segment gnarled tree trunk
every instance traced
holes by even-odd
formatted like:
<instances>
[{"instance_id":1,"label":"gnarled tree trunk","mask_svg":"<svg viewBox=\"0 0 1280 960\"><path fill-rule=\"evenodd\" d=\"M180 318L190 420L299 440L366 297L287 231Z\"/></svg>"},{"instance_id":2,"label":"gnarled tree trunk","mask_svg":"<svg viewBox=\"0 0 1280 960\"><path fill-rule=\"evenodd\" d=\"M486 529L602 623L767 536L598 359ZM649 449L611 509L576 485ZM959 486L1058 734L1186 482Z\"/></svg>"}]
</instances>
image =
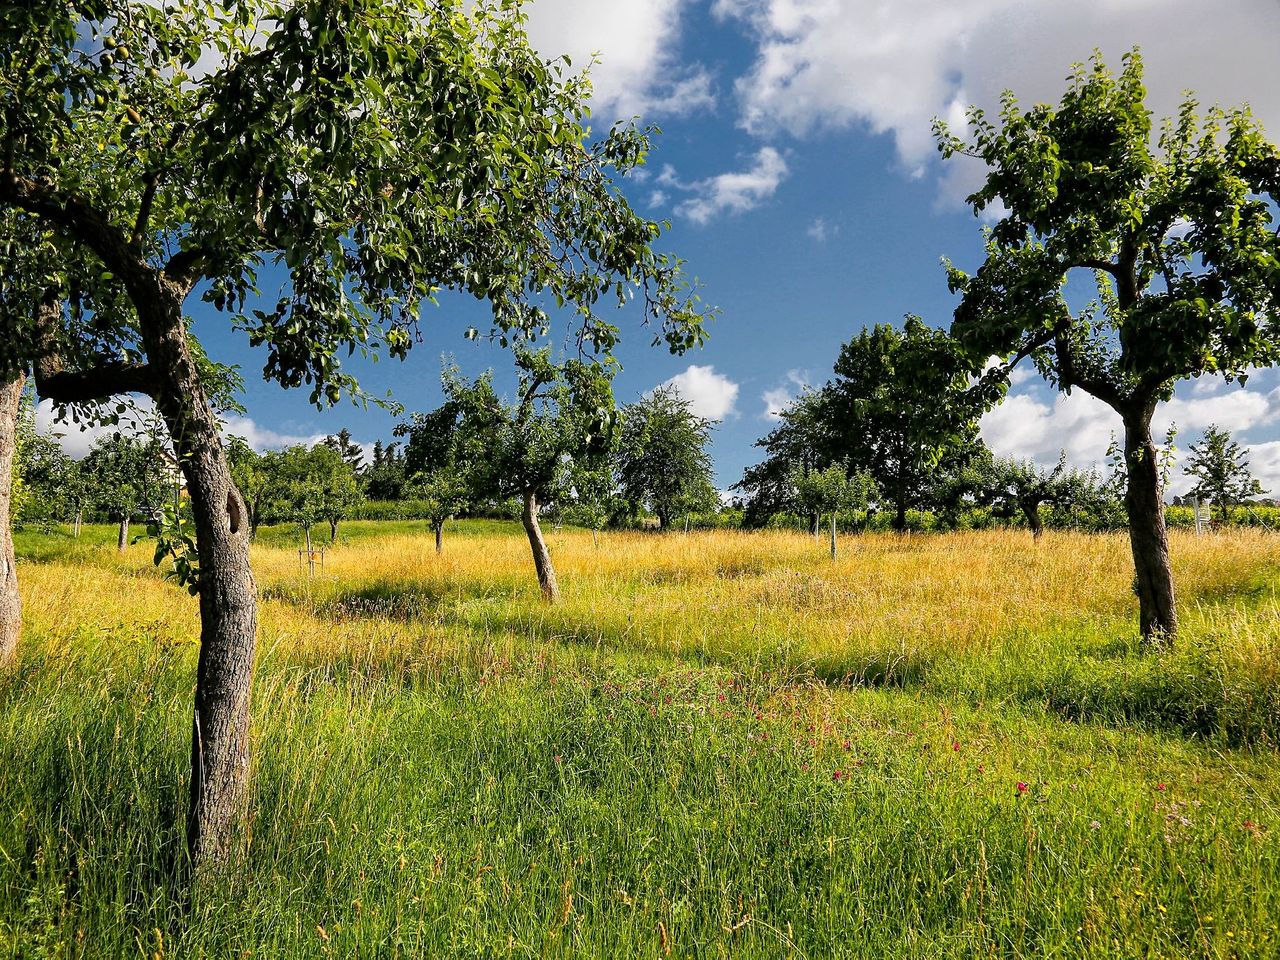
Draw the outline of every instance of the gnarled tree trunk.
<instances>
[{"instance_id":1,"label":"gnarled tree trunk","mask_svg":"<svg viewBox=\"0 0 1280 960\"><path fill-rule=\"evenodd\" d=\"M330 529L330 542L332 543L336 542L336 538L338 530L339 521L335 519L329 519Z\"/></svg>"},{"instance_id":2,"label":"gnarled tree trunk","mask_svg":"<svg viewBox=\"0 0 1280 960\"><path fill-rule=\"evenodd\" d=\"M1044 530L1040 512L1040 503L1028 500L1022 502L1021 507L1034 539L1039 539L1043 534Z\"/></svg>"},{"instance_id":3,"label":"gnarled tree trunk","mask_svg":"<svg viewBox=\"0 0 1280 960\"><path fill-rule=\"evenodd\" d=\"M249 530L247 506L233 483L214 415L187 344L181 310L184 293L159 280L165 295L139 312L150 366L156 371L155 402L171 433L190 495L199 560L201 633L193 717L192 776L187 836L190 855L196 866L225 859L232 851L240 830L248 790L250 694L256 649L256 590L249 563Z\"/></svg>"},{"instance_id":4,"label":"gnarled tree trunk","mask_svg":"<svg viewBox=\"0 0 1280 960\"><path fill-rule=\"evenodd\" d=\"M1139 599L1141 636L1145 642L1172 640L1177 632L1175 597L1159 472L1158 452L1150 431L1151 411L1144 409L1124 417L1127 485L1124 501L1128 516L1131 546L1135 568L1135 582Z\"/></svg>"},{"instance_id":5,"label":"gnarled tree trunk","mask_svg":"<svg viewBox=\"0 0 1280 960\"><path fill-rule=\"evenodd\" d=\"M0 385L0 666L10 662L16 653L21 631L21 605L12 532L12 504L18 416L25 377L20 373L15 379Z\"/></svg>"},{"instance_id":6,"label":"gnarled tree trunk","mask_svg":"<svg viewBox=\"0 0 1280 960\"><path fill-rule=\"evenodd\" d=\"M436 521L433 525L435 540L435 550L437 554L441 554L443 549L442 538L444 523L443 521Z\"/></svg>"},{"instance_id":7,"label":"gnarled tree trunk","mask_svg":"<svg viewBox=\"0 0 1280 960\"><path fill-rule=\"evenodd\" d=\"M522 522L530 543L539 582L544 599L549 603L557 603L560 595L556 576L550 554L542 534L538 519L538 506L536 492L527 492L523 499Z\"/></svg>"},{"instance_id":8,"label":"gnarled tree trunk","mask_svg":"<svg viewBox=\"0 0 1280 960\"><path fill-rule=\"evenodd\" d=\"M130 517L126 514L121 514L118 524L118 551L122 552L127 548L130 522Z\"/></svg>"}]
</instances>

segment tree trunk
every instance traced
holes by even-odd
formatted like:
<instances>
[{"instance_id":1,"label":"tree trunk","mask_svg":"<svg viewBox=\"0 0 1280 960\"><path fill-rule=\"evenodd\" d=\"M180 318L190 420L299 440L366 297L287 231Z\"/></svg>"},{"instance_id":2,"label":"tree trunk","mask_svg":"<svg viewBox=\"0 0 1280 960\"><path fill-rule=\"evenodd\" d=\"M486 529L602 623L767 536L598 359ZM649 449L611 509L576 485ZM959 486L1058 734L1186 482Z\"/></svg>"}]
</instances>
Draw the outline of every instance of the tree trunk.
<instances>
[{"instance_id":1,"label":"tree trunk","mask_svg":"<svg viewBox=\"0 0 1280 960\"><path fill-rule=\"evenodd\" d=\"M836 513L833 511L831 515L830 528L830 551L831 559L835 561L837 554L837 522Z\"/></svg>"},{"instance_id":2,"label":"tree trunk","mask_svg":"<svg viewBox=\"0 0 1280 960\"><path fill-rule=\"evenodd\" d=\"M443 549L442 538L444 523L442 520L433 524L435 539L435 549L437 554L441 554Z\"/></svg>"},{"instance_id":3,"label":"tree trunk","mask_svg":"<svg viewBox=\"0 0 1280 960\"><path fill-rule=\"evenodd\" d=\"M541 531L538 519L538 505L535 493L530 492L525 494L523 502L522 522L529 540L540 586L544 599L549 603L556 603L559 599L559 589L551 557Z\"/></svg>"},{"instance_id":4,"label":"tree trunk","mask_svg":"<svg viewBox=\"0 0 1280 960\"><path fill-rule=\"evenodd\" d=\"M811 526L812 534L815 540L820 539L821 529L821 514L816 512L811 515Z\"/></svg>"},{"instance_id":5,"label":"tree trunk","mask_svg":"<svg viewBox=\"0 0 1280 960\"><path fill-rule=\"evenodd\" d=\"M1145 642L1174 639L1177 631L1174 584L1172 575L1159 472L1158 453L1150 432L1151 410L1125 417L1125 450L1128 478L1124 504L1128 515L1131 546L1135 567L1135 582L1139 599L1141 636Z\"/></svg>"},{"instance_id":6,"label":"tree trunk","mask_svg":"<svg viewBox=\"0 0 1280 960\"><path fill-rule=\"evenodd\" d=\"M119 521L118 528L118 551L124 552L128 544L128 535L130 523L130 517L126 514L122 514Z\"/></svg>"},{"instance_id":7,"label":"tree trunk","mask_svg":"<svg viewBox=\"0 0 1280 960\"><path fill-rule=\"evenodd\" d=\"M74 513L73 522L73 534L74 538L78 539L81 533L83 518L83 508L77 507Z\"/></svg>"},{"instance_id":8,"label":"tree trunk","mask_svg":"<svg viewBox=\"0 0 1280 960\"><path fill-rule=\"evenodd\" d=\"M336 538L339 524L339 521L335 519L329 519L330 529L330 542L332 543L336 542Z\"/></svg>"},{"instance_id":9,"label":"tree trunk","mask_svg":"<svg viewBox=\"0 0 1280 960\"><path fill-rule=\"evenodd\" d=\"M201 631L193 714L192 773L187 831L188 851L196 867L225 860L233 853L239 839L248 793L250 694L256 651L256 589L249 562L249 532L246 505L231 477L216 420L188 346L181 312L185 291L157 276L158 295L152 299L135 294L149 365L156 371L155 400L173 439L190 497L198 552Z\"/></svg>"},{"instance_id":10,"label":"tree trunk","mask_svg":"<svg viewBox=\"0 0 1280 960\"><path fill-rule=\"evenodd\" d=\"M21 604L16 566L16 558L12 536L12 499L18 420L25 377L20 372L15 379L0 385L0 668L12 661L16 653L21 631Z\"/></svg>"},{"instance_id":11,"label":"tree trunk","mask_svg":"<svg viewBox=\"0 0 1280 960\"><path fill-rule=\"evenodd\" d=\"M897 499L895 509L894 529L899 533L905 533L907 529L906 506L906 502L905 495L900 493Z\"/></svg>"},{"instance_id":12,"label":"tree trunk","mask_svg":"<svg viewBox=\"0 0 1280 960\"><path fill-rule=\"evenodd\" d=\"M1044 531L1038 503L1030 502L1024 502L1022 505L1023 512L1034 539L1038 539L1042 536Z\"/></svg>"}]
</instances>

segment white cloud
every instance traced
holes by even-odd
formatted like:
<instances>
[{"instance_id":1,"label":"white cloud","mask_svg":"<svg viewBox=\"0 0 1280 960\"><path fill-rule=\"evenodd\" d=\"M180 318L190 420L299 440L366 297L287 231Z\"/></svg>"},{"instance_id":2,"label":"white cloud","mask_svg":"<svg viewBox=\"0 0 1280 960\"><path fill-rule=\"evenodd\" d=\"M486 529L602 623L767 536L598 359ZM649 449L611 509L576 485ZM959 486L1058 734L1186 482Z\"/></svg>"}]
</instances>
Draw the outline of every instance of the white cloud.
<instances>
[{"instance_id":1,"label":"white cloud","mask_svg":"<svg viewBox=\"0 0 1280 960\"><path fill-rule=\"evenodd\" d=\"M1121 437L1124 429L1117 414L1100 401L1078 390L1069 395L1058 394L1050 401L1043 401L1028 393L1013 393L981 419L982 438L997 456L1033 459L1050 466L1064 449L1071 464L1079 468L1102 467L1111 436ZM1213 423L1236 436L1273 423L1280 417L1280 388L1267 393L1228 385L1216 379L1220 392L1208 392L1203 381L1183 388L1179 395L1158 407L1152 423L1152 433L1160 443L1172 423L1178 427L1168 493L1174 495L1185 493L1192 484L1182 473L1182 463L1189 445L1199 440L1205 428ZM1241 443L1255 454L1255 472L1269 491L1280 492L1280 440L1249 445L1241 439Z\"/></svg>"},{"instance_id":2,"label":"white cloud","mask_svg":"<svg viewBox=\"0 0 1280 960\"><path fill-rule=\"evenodd\" d=\"M1099 46L1110 65L1118 68L1121 55L1136 44L1142 48L1150 106L1159 118L1174 113L1185 89L1195 90L1202 102L1234 106L1248 101L1273 138L1280 135L1280 61L1273 55L1275 37L1280 34L1280 5L1272 0L1244 0L1207 6L1199 0L1085 0L1079 3L1029 3L1019 0L715 0L714 13L742 22L758 48L754 67L736 83L743 126L763 135L782 129L801 136L825 128L860 127L892 137L905 171L918 173L935 151L929 121L939 115L961 130L966 106L974 102L992 111L1003 89L1012 89L1023 103L1057 102L1070 64L1087 59ZM944 192L960 198L971 189L980 170L956 163L945 174Z\"/></svg>"},{"instance_id":3,"label":"white cloud","mask_svg":"<svg viewBox=\"0 0 1280 960\"><path fill-rule=\"evenodd\" d=\"M674 388L683 399L688 402L693 413L705 419L717 421L722 420L734 410L740 388L738 384L716 372L713 366L690 365L686 370L659 386Z\"/></svg>"},{"instance_id":4,"label":"white cloud","mask_svg":"<svg viewBox=\"0 0 1280 960\"><path fill-rule=\"evenodd\" d=\"M98 439L115 433L120 427L91 424L76 424L67 419L59 419L54 406L50 400L41 400L35 408L35 427L37 432L54 437L65 452L74 459L79 459L86 455ZM127 398L127 402L132 412L124 414L125 418L134 419L149 416L154 408L151 401L145 398Z\"/></svg>"},{"instance_id":5,"label":"white cloud","mask_svg":"<svg viewBox=\"0 0 1280 960\"><path fill-rule=\"evenodd\" d=\"M121 426L88 425L84 427L57 418L53 404L49 400L40 401L35 410L35 425L38 432L53 436L68 455L77 459L86 455L96 440L122 429L133 433L152 425L164 432L156 422L153 402L148 398L129 398L129 410L121 416ZM298 445L312 446L328 434L299 434L280 432L261 426L251 418L240 416L227 417L223 431L225 437L235 436L243 439L254 449L260 452ZM371 444L363 444L367 460L372 450Z\"/></svg>"},{"instance_id":6,"label":"white cloud","mask_svg":"<svg viewBox=\"0 0 1280 960\"><path fill-rule=\"evenodd\" d=\"M1050 402L1044 402L1027 393L1013 393L981 419L981 435L995 454L1002 457L1031 458L1043 463L1053 463L1064 448L1071 463L1082 468L1102 465L1112 432L1119 435L1122 429L1120 419L1108 406L1081 391L1074 391L1071 395L1059 394Z\"/></svg>"},{"instance_id":7,"label":"white cloud","mask_svg":"<svg viewBox=\"0 0 1280 960\"><path fill-rule=\"evenodd\" d=\"M601 60L589 69L593 88L593 113L604 126L636 115L685 114L714 104L712 76L700 65L681 66L677 58L682 14L689 0L537 0L527 6L529 35L538 49L548 58L568 54L575 70L587 67L594 54Z\"/></svg>"},{"instance_id":8,"label":"white cloud","mask_svg":"<svg viewBox=\"0 0 1280 960\"><path fill-rule=\"evenodd\" d=\"M329 434L321 433L306 435L280 432L261 426L251 418L240 416L231 416L226 419L222 435L229 437L234 436L245 440L251 448L257 451L277 450L299 445L312 446Z\"/></svg>"},{"instance_id":9,"label":"white cloud","mask_svg":"<svg viewBox=\"0 0 1280 960\"><path fill-rule=\"evenodd\" d=\"M780 153L772 147L762 147L756 156L754 165L748 170L723 174L686 185L680 184L671 176L672 185L694 194L676 207L678 213L703 226L720 213L742 213L755 208L773 195L788 172L787 163ZM669 174L665 169L660 181Z\"/></svg>"},{"instance_id":10,"label":"white cloud","mask_svg":"<svg viewBox=\"0 0 1280 960\"><path fill-rule=\"evenodd\" d=\"M839 225L834 225L824 218L820 217L812 222L806 231L806 235L817 242L822 243L830 238L839 235Z\"/></svg>"},{"instance_id":11,"label":"white cloud","mask_svg":"<svg viewBox=\"0 0 1280 960\"><path fill-rule=\"evenodd\" d=\"M1251 472L1260 483L1267 495L1273 497L1280 496L1280 441L1270 441L1251 445L1246 448Z\"/></svg>"},{"instance_id":12,"label":"white cloud","mask_svg":"<svg viewBox=\"0 0 1280 960\"><path fill-rule=\"evenodd\" d=\"M776 421L781 420L781 413L795 398L798 392L809 387L810 383L807 374L802 371L793 369L787 372L784 383L763 392L762 397L764 408L761 419Z\"/></svg>"}]
</instances>

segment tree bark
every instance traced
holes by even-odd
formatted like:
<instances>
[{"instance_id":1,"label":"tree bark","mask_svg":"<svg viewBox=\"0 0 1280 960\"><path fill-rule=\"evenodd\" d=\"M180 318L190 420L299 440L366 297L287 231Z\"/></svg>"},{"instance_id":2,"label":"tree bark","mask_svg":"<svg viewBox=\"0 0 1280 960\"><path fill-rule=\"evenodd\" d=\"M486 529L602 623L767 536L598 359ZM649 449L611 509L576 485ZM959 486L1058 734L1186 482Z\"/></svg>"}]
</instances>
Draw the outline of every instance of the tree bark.
<instances>
[{"instance_id":1,"label":"tree bark","mask_svg":"<svg viewBox=\"0 0 1280 960\"><path fill-rule=\"evenodd\" d=\"M130 523L130 517L126 514L122 514L118 523L118 551L122 552L125 551L128 544L128 535Z\"/></svg>"},{"instance_id":2,"label":"tree bark","mask_svg":"<svg viewBox=\"0 0 1280 960\"><path fill-rule=\"evenodd\" d=\"M550 553L544 540L538 520L538 507L536 494L528 491L523 498L522 522L530 543L539 582L543 597L548 603L557 603L560 597L557 580Z\"/></svg>"},{"instance_id":3,"label":"tree bark","mask_svg":"<svg viewBox=\"0 0 1280 960\"><path fill-rule=\"evenodd\" d=\"M1034 539L1039 539L1043 534L1044 530L1038 503L1028 502L1022 503L1022 509Z\"/></svg>"},{"instance_id":4,"label":"tree bark","mask_svg":"<svg viewBox=\"0 0 1280 960\"><path fill-rule=\"evenodd\" d=\"M187 831L188 851L196 867L225 860L233 853L240 831L248 793L250 693L256 652L256 589L249 562L249 530L247 508L232 479L213 410L208 401L186 339L181 310L186 291L160 277L156 297L135 296L150 367L157 371L155 402L171 434L190 496L198 552L201 629L193 718L192 775Z\"/></svg>"},{"instance_id":5,"label":"tree bark","mask_svg":"<svg viewBox=\"0 0 1280 960\"><path fill-rule=\"evenodd\" d=\"M437 554L441 554L443 549L442 538L444 523L443 521L437 521L433 525L435 540L435 550Z\"/></svg>"},{"instance_id":6,"label":"tree bark","mask_svg":"<svg viewBox=\"0 0 1280 960\"><path fill-rule=\"evenodd\" d=\"M1125 501L1140 609L1140 629L1144 643L1174 639L1177 631L1174 582L1172 575L1159 472L1158 453L1150 431L1151 408L1124 417L1125 431L1125 453L1128 477Z\"/></svg>"},{"instance_id":7,"label":"tree bark","mask_svg":"<svg viewBox=\"0 0 1280 960\"><path fill-rule=\"evenodd\" d=\"M21 603L12 533L12 500L18 419L25 377L20 372L15 379L0 385L0 668L12 661L16 653L21 631Z\"/></svg>"},{"instance_id":8,"label":"tree bark","mask_svg":"<svg viewBox=\"0 0 1280 960\"><path fill-rule=\"evenodd\" d=\"M336 542L336 538L338 529L339 521L335 519L329 519L330 529L330 542L332 543Z\"/></svg>"},{"instance_id":9,"label":"tree bark","mask_svg":"<svg viewBox=\"0 0 1280 960\"><path fill-rule=\"evenodd\" d=\"M835 561L837 554L837 522L836 513L833 511L831 515L830 528L830 551L831 559Z\"/></svg>"},{"instance_id":10,"label":"tree bark","mask_svg":"<svg viewBox=\"0 0 1280 960\"><path fill-rule=\"evenodd\" d=\"M81 533L81 529L83 520L83 510L81 507L77 507L74 513L73 524L73 534L74 538L78 539Z\"/></svg>"}]
</instances>

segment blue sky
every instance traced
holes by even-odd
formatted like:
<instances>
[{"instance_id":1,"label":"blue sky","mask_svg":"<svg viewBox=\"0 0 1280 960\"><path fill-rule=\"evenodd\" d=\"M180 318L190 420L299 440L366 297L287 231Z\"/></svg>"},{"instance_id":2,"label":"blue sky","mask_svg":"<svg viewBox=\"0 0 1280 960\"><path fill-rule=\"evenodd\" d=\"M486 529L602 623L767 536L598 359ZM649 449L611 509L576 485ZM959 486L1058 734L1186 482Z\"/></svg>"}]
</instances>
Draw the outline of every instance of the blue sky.
<instances>
[{"instance_id":1,"label":"blue sky","mask_svg":"<svg viewBox=\"0 0 1280 960\"><path fill-rule=\"evenodd\" d=\"M928 130L934 115L958 120L968 102L991 107L1006 86L1027 101L1056 99L1070 64L1100 48L1112 63L1137 43L1148 64L1149 103L1161 116L1172 111L1185 88L1228 106L1248 101L1273 136L1280 134L1280 62L1273 53L1280 26L1278 0L1238 0L1210 5L1190 0L1085 0L1073 4L1001 0L537 0L529 6L532 37L546 55L569 53L577 66L597 51L595 117L602 130L616 117L640 116L664 129L645 173L625 186L640 211L673 224L661 246L683 256L721 313L707 348L672 358L626 316L617 395L622 403L673 379L699 412L720 420L713 447L720 486L728 487L757 456L752 443L772 426L769 413L806 383L826 380L841 343L867 324L898 321L909 311L942 326L955 308L938 261L945 255L968 267L978 262L981 224L961 203L980 171L938 160ZM192 302L197 331L217 358L243 366L249 416L231 427L262 448L312 439L345 426L363 443L389 439L395 421L386 411L344 405L318 413L302 391L286 392L260 380L261 360L211 312ZM1028 455L1052 463L1061 447L1081 466L1101 461L1115 423L1107 409L1085 397L1059 398L1033 376L1019 379L1006 403L984 420L984 436L998 453ZM1185 385L1159 421L1177 420L1183 449L1212 421L1227 427L1248 444L1263 484L1280 493L1280 378L1268 371L1250 379L1247 391L1210 381ZM405 363L352 364L372 394L391 393L411 411L438 404L440 355L452 353L467 372L511 368L502 350L465 341L463 331L480 316L475 304L446 298L423 315L424 340Z\"/></svg>"}]
</instances>

